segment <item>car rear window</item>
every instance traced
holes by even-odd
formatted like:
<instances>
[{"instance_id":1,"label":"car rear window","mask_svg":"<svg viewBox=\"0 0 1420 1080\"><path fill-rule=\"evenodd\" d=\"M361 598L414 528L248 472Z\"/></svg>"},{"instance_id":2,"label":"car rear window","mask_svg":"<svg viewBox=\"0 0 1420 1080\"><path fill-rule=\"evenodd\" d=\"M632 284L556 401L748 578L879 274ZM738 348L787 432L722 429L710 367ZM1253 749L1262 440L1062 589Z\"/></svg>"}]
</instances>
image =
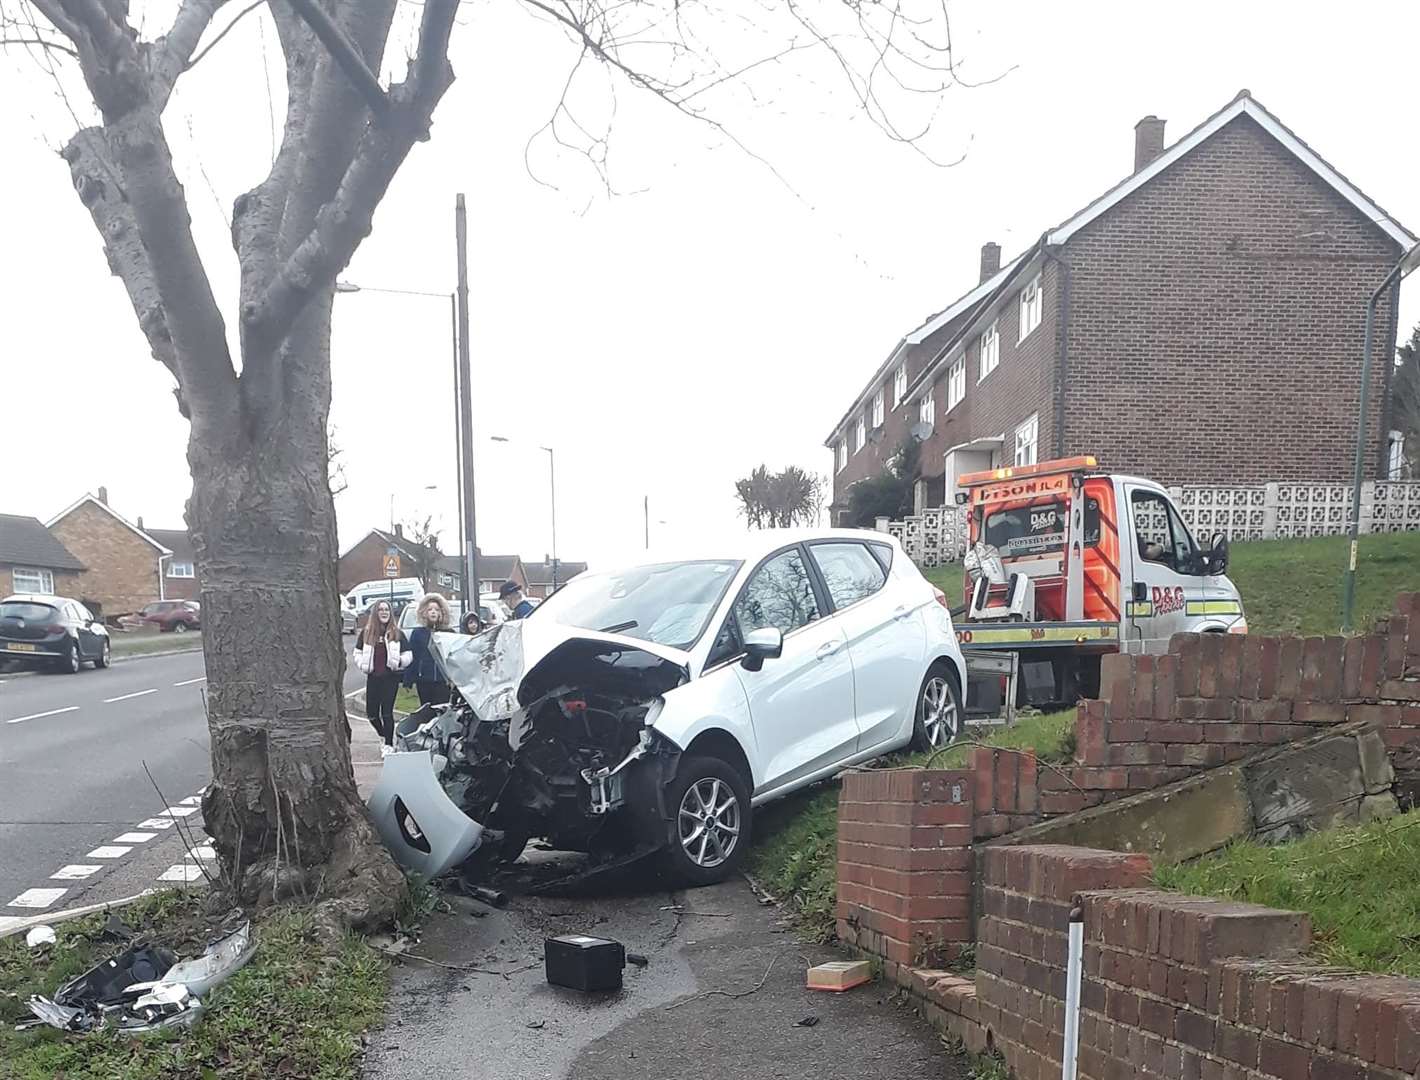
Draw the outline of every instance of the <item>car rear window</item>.
<instances>
[{"instance_id":1,"label":"car rear window","mask_svg":"<svg viewBox=\"0 0 1420 1080\"><path fill-rule=\"evenodd\" d=\"M994 511L988 514L985 521L985 543L997 549L1004 558L1053 553L1062 550L1068 511L1067 503L1054 501ZM1084 519L1086 547L1098 544L1100 535L1100 517L1098 500L1091 497L1086 499Z\"/></svg>"},{"instance_id":2,"label":"car rear window","mask_svg":"<svg viewBox=\"0 0 1420 1080\"><path fill-rule=\"evenodd\" d=\"M49 605L25 602L0 603L0 618L10 618L28 621L37 621L58 618L58 610Z\"/></svg>"}]
</instances>

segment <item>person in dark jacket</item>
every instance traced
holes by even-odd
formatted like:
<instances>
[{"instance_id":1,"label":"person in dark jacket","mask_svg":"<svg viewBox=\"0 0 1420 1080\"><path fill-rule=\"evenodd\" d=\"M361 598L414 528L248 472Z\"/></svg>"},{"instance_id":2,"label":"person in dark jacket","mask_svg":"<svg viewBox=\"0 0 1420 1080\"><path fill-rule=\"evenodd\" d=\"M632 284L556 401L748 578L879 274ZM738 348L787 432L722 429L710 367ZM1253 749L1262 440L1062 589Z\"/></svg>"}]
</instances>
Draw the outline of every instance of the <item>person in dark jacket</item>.
<instances>
[{"instance_id":1,"label":"person in dark jacket","mask_svg":"<svg viewBox=\"0 0 1420 1080\"><path fill-rule=\"evenodd\" d=\"M420 704L447 704L450 699L450 688L443 676L432 652L432 633L451 630L451 612L448 602L439 593L429 593L421 599L417 608L418 624L411 632L408 643L414 660L403 676L404 686L416 688Z\"/></svg>"},{"instance_id":2,"label":"person in dark jacket","mask_svg":"<svg viewBox=\"0 0 1420 1080\"><path fill-rule=\"evenodd\" d=\"M499 592L499 596L503 603L509 608L512 619L523 619L533 612L534 606L524 597L521 586L512 580L504 582Z\"/></svg>"},{"instance_id":3,"label":"person in dark jacket","mask_svg":"<svg viewBox=\"0 0 1420 1080\"><path fill-rule=\"evenodd\" d=\"M355 642L354 657L358 669L367 675L366 698L366 715L384 743L383 753L388 753L393 744L394 725L393 708L400 684L399 673L411 663L412 657L407 640L396 624L392 606L388 600L379 600L370 608L366 624Z\"/></svg>"}]
</instances>

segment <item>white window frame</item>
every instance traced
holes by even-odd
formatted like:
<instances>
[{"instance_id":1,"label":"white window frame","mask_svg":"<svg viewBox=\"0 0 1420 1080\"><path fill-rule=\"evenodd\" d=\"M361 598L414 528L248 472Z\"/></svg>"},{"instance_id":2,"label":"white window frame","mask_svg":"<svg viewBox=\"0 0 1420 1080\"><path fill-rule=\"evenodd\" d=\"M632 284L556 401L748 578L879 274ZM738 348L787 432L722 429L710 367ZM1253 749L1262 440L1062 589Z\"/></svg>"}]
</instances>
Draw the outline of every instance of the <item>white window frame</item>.
<instances>
[{"instance_id":1,"label":"white window frame","mask_svg":"<svg viewBox=\"0 0 1420 1080\"><path fill-rule=\"evenodd\" d=\"M1028 419L1016 427L1013 464L1017 466L1025 466L1037 464L1039 460L1038 445L1038 414L1032 414Z\"/></svg>"},{"instance_id":2,"label":"white window frame","mask_svg":"<svg viewBox=\"0 0 1420 1080\"><path fill-rule=\"evenodd\" d=\"M893 386L893 407L895 408L901 403L907 392L908 382L906 364L902 363L895 371Z\"/></svg>"},{"instance_id":3,"label":"white window frame","mask_svg":"<svg viewBox=\"0 0 1420 1080\"><path fill-rule=\"evenodd\" d=\"M1019 304L1019 326L1018 343L1031 334L1043 321L1043 296L1041 274L1038 275L1021 290Z\"/></svg>"},{"instance_id":4,"label":"white window frame","mask_svg":"<svg viewBox=\"0 0 1420 1080\"><path fill-rule=\"evenodd\" d=\"M189 561L185 562L170 561L167 565L167 577L175 579L195 579L195 568L193 563Z\"/></svg>"},{"instance_id":5,"label":"white window frame","mask_svg":"<svg viewBox=\"0 0 1420 1080\"><path fill-rule=\"evenodd\" d=\"M848 460L848 443L846 437L837 444L835 455L836 461L837 471L841 472L847 466Z\"/></svg>"},{"instance_id":6,"label":"white window frame","mask_svg":"<svg viewBox=\"0 0 1420 1080\"><path fill-rule=\"evenodd\" d=\"M1405 453L1405 433L1400 430L1390 430L1387 445L1387 479L1393 481L1405 479L1407 460Z\"/></svg>"},{"instance_id":7,"label":"white window frame","mask_svg":"<svg viewBox=\"0 0 1420 1080\"><path fill-rule=\"evenodd\" d=\"M934 389L929 389L920 400L919 407L919 422L926 424L931 427L935 428L935 412Z\"/></svg>"},{"instance_id":8,"label":"white window frame","mask_svg":"<svg viewBox=\"0 0 1420 1080\"><path fill-rule=\"evenodd\" d=\"M54 595L54 584L52 571L48 569L14 566L12 570L12 585L14 593L23 594L35 594ZM27 580L39 587L29 587L21 582L20 575L27 575Z\"/></svg>"},{"instance_id":9,"label":"white window frame","mask_svg":"<svg viewBox=\"0 0 1420 1080\"><path fill-rule=\"evenodd\" d=\"M883 426L885 418L885 414L884 391L880 389L875 395L872 402L871 413L872 422L871 426L875 429Z\"/></svg>"},{"instance_id":10,"label":"white window frame","mask_svg":"<svg viewBox=\"0 0 1420 1080\"><path fill-rule=\"evenodd\" d=\"M950 367L947 378L947 406L946 411L949 413L964 400L966 389L966 356L964 351Z\"/></svg>"},{"instance_id":11,"label":"white window frame","mask_svg":"<svg viewBox=\"0 0 1420 1080\"><path fill-rule=\"evenodd\" d=\"M865 419L860 416L857 421L855 431L855 442L854 453L861 451L866 443L866 426Z\"/></svg>"},{"instance_id":12,"label":"white window frame","mask_svg":"<svg viewBox=\"0 0 1420 1080\"><path fill-rule=\"evenodd\" d=\"M999 366L1000 358L1000 337L997 322L993 321L989 327L981 334L978 342L979 354L979 368L978 383L984 380Z\"/></svg>"}]
</instances>

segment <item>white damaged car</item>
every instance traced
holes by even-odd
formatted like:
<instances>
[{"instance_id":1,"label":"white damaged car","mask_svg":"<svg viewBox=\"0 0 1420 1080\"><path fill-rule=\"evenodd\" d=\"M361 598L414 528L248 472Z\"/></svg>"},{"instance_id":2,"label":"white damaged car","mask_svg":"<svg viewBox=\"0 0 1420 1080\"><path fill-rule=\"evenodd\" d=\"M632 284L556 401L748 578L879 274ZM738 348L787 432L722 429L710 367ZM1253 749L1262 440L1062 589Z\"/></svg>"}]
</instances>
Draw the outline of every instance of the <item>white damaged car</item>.
<instances>
[{"instance_id":1,"label":"white damaged car","mask_svg":"<svg viewBox=\"0 0 1420 1080\"><path fill-rule=\"evenodd\" d=\"M739 866L749 845L753 808L858 763L913 744L926 748L944 745L960 734L965 668L944 595L925 580L892 537L848 529L748 533L726 550L577 576L524 620L499 625L475 637L436 633L435 652L462 699L442 707L427 706L404 721L369 805L383 839L401 863L424 877L436 877L477 852L514 861L531 837L545 837L555 847L619 861L656 852L673 876L689 886L723 880Z\"/></svg>"}]
</instances>

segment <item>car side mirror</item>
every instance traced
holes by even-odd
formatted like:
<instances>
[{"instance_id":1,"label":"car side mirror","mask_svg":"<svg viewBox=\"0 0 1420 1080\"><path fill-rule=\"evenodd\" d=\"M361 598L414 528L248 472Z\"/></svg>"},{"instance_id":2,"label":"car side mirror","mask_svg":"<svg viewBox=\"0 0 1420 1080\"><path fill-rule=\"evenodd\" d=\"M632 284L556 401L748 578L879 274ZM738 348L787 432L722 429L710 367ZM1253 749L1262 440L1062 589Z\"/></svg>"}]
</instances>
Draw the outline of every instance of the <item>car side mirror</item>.
<instances>
[{"instance_id":1,"label":"car side mirror","mask_svg":"<svg viewBox=\"0 0 1420 1080\"><path fill-rule=\"evenodd\" d=\"M1216 575L1225 573L1229 562L1229 545L1227 536L1220 532L1212 534L1211 547L1207 559L1207 567L1208 573Z\"/></svg>"},{"instance_id":2,"label":"car side mirror","mask_svg":"<svg viewBox=\"0 0 1420 1080\"><path fill-rule=\"evenodd\" d=\"M749 671L758 671L762 669L765 660L780 658L783 650L783 635L781 630L776 627L767 627L751 631L745 638L742 666Z\"/></svg>"}]
</instances>

